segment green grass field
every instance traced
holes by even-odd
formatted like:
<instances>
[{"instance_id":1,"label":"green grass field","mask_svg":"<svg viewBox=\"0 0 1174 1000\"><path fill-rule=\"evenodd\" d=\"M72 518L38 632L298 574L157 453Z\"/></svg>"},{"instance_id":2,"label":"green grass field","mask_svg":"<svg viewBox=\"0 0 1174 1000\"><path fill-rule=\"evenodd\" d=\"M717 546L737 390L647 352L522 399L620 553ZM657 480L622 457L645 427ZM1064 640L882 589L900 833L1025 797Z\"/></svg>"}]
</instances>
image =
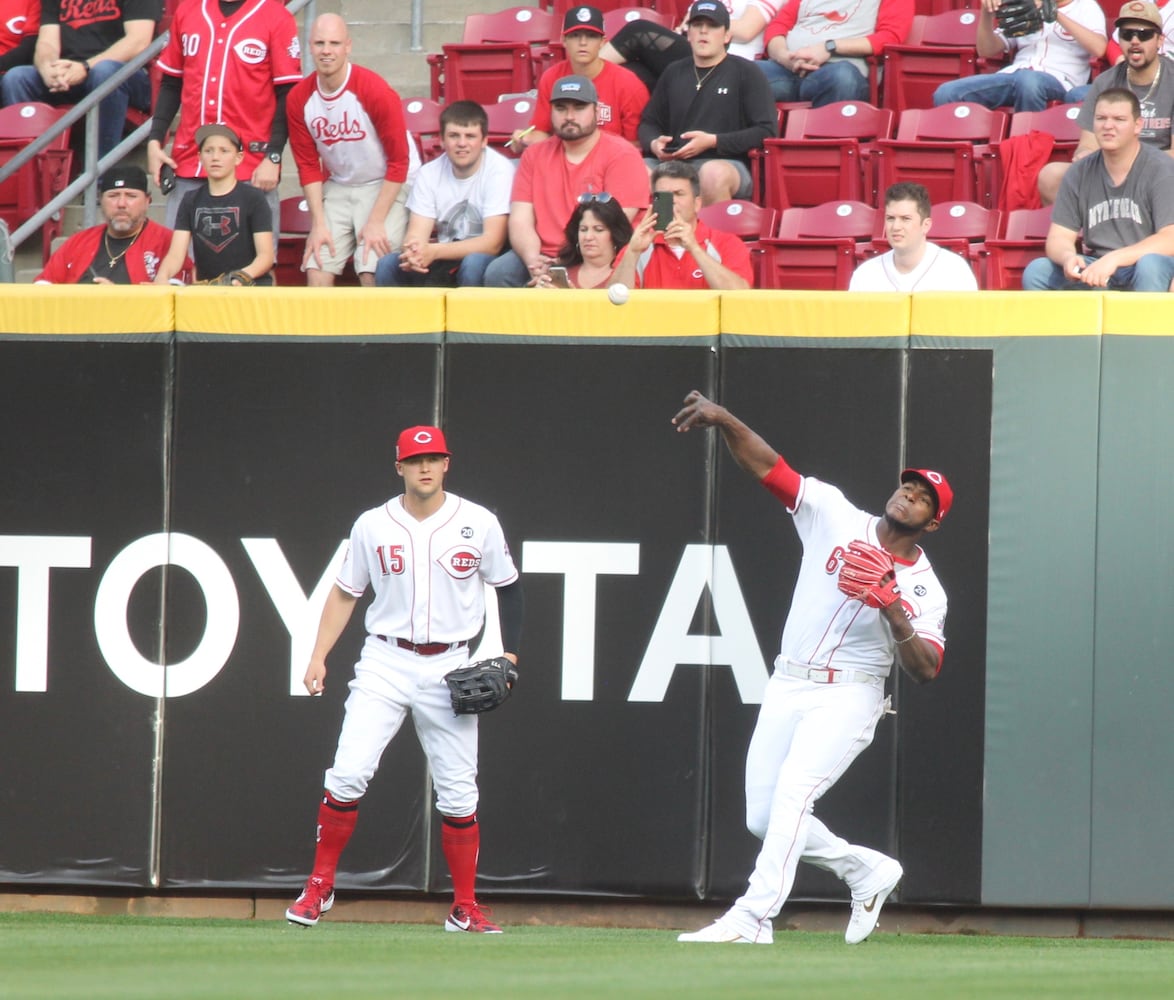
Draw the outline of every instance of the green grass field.
<instances>
[{"instance_id":1,"label":"green grass field","mask_svg":"<svg viewBox=\"0 0 1174 1000\"><path fill-rule=\"evenodd\" d=\"M324 922L308 931L281 922L0 914L0 998L69 998L75 1000L146 998L150 1000L335 998L345 1000L447 996L477 1000L492 998L751 998L1020 998L1168 998L1174 996L1174 942L1048 939L1014 937L877 934L864 944L850 948L837 933L777 932L774 946L686 945L675 942L676 932L555 927L510 927L501 937L447 934L435 926Z\"/></svg>"}]
</instances>

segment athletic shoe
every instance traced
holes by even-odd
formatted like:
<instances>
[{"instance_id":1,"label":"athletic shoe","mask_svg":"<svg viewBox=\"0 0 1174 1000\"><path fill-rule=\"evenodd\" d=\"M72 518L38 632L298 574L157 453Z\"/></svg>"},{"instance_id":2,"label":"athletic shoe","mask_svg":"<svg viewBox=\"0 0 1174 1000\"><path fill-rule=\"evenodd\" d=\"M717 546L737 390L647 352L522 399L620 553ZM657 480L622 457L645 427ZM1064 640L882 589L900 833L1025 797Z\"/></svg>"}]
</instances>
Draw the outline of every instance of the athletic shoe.
<instances>
[{"instance_id":1,"label":"athletic shoe","mask_svg":"<svg viewBox=\"0 0 1174 1000\"><path fill-rule=\"evenodd\" d=\"M903 869L895 859L887 859L878 869L885 879L882 888L867 900L853 900L850 920L845 933L845 941L849 944L855 944L864 941L876 927L882 907L889 896L895 889L903 875Z\"/></svg>"},{"instance_id":2,"label":"athletic shoe","mask_svg":"<svg viewBox=\"0 0 1174 1000\"><path fill-rule=\"evenodd\" d=\"M466 932L496 934L502 933L502 929L490 921L477 903L461 904L454 905L445 922L445 932Z\"/></svg>"},{"instance_id":3,"label":"athletic shoe","mask_svg":"<svg viewBox=\"0 0 1174 1000\"><path fill-rule=\"evenodd\" d=\"M311 877L295 903L286 910L286 917L289 922L309 927L316 925L322 913L329 911L334 903L334 892L332 886L326 886L321 878Z\"/></svg>"},{"instance_id":4,"label":"athletic shoe","mask_svg":"<svg viewBox=\"0 0 1174 1000\"><path fill-rule=\"evenodd\" d=\"M753 940L744 936L718 919L718 920L696 932L683 933L678 936L678 942L682 942L768 944L772 941L772 935L764 935L757 940Z\"/></svg>"}]
</instances>

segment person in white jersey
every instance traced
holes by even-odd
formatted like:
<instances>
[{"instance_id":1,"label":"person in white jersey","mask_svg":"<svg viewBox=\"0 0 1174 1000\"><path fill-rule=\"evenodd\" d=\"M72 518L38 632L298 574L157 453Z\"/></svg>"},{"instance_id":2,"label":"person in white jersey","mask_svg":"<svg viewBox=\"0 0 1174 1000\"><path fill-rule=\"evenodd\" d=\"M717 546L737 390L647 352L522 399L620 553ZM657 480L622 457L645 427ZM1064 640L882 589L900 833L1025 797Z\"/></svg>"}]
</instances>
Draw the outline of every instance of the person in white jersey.
<instances>
[{"instance_id":1,"label":"person in white jersey","mask_svg":"<svg viewBox=\"0 0 1174 1000\"><path fill-rule=\"evenodd\" d=\"M884 203L884 232L891 249L883 254L865 261L854 271L849 284L849 291L878 292L950 291L975 291L979 288L973 270L965 259L927 240L932 225L930 195L924 185L902 181L887 188Z\"/></svg>"},{"instance_id":2,"label":"person in white jersey","mask_svg":"<svg viewBox=\"0 0 1174 1000\"><path fill-rule=\"evenodd\" d=\"M936 531L952 505L953 493L944 475L928 469L905 469L880 518L855 507L837 487L795 472L765 440L723 407L694 390L673 420L678 433L701 427L717 427L734 459L787 507L803 544L803 557L773 670L746 758L747 826L763 843L746 891L723 916L700 931L679 935L679 942L772 943L772 920L788 899L800 859L832 872L850 886L853 904L845 941L858 944L874 930L882 907L904 873L898 860L835 836L813 813L815 803L869 744L887 704L883 686L895 660L918 684L933 680L939 672L945 647L946 596L918 542L926 534ZM887 596L877 601L873 591L848 597L840 588L839 573L848 546L861 541L891 553L895 580L887 578Z\"/></svg>"},{"instance_id":3,"label":"person in white jersey","mask_svg":"<svg viewBox=\"0 0 1174 1000\"><path fill-rule=\"evenodd\" d=\"M496 587L504 655L516 664L523 617L522 587L499 521L489 510L443 489L451 455L440 427L415 425L398 435L395 470L403 480L404 493L361 515L354 524L345 557L325 605L304 683L311 695L322 695L327 674L326 659L349 621L359 597L370 587L375 595L364 617L367 636L355 667L333 765L327 771L317 819L318 836L313 870L299 898L285 913L290 922L310 927L333 906L335 876L340 856L356 825L359 803L386 747L410 713L427 759L441 817L441 846L453 880L454 903L444 926L447 931L501 933L478 904L474 891L480 838L477 817L478 715L454 715L445 674L467 663L470 643L481 630L485 617L484 585Z\"/></svg>"}]
</instances>

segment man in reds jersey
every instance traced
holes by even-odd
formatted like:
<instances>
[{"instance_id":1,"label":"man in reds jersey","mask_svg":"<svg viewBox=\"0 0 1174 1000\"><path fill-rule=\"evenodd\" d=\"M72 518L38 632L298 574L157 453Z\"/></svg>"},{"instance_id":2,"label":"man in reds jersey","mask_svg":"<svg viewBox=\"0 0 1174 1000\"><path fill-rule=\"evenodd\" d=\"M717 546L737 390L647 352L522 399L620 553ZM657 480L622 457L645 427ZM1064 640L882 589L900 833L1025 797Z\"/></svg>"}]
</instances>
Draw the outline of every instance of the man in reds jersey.
<instances>
[{"instance_id":1,"label":"man in reds jersey","mask_svg":"<svg viewBox=\"0 0 1174 1000\"><path fill-rule=\"evenodd\" d=\"M510 144L519 149L545 139L551 134L550 94L555 82L564 76L577 75L585 76L593 82L598 96L597 115L599 128L636 143L640 115L650 96L643 82L631 71L614 63L604 61L600 54L605 42L603 13L595 7L578 6L569 9L565 15L562 36L566 58L550 66L543 74L538 84L536 105L530 128L517 131Z\"/></svg>"},{"instance_id":2,"label":"man in reds jersey","mask_svg":"<svg viewBox=\"0 0 1174 1000\"><path fill-rule=\"evenodd\" d=\"M0 81L0 105L39 101L55 105L76 103L106 81L151 43L160 11L160 0L43 0L32 65L16 66L5 73ZM99 103L98 158L110 152L121 140L129 105L144 111L150 106L150 84L146 68L132 75Z\"/></svg>"},{"instance_id":3,"label":"man in reds jersey","mask_svg":"<svg viewBox=\"0 0 1174 1000\"><path fill-rule=\"evenodd\" d=\"M469 642L479 634L485 619L484 585L496 587L504 655L516 664L522 625L523 599L518 574L497 518L488 509L447 492L443 487L451 456L440 428L418 425L400 432L396 450L396 471L403 480L404 493L361 515L353 526L346 555L327 600L304 683L311 695L321 695L327 671L325 661L369 585L375 593L365 617L367 637L351 683L333 766L325 773L325 790L318 812L318 838L313 871L297 901L285 913L290 922L312 927L333 904L337 861L355 826L359 803L386 747L410 713L428 762L442 819L441 844L453 880L454 904L444 926L450 932L501 933L478 906L474 892L479 845L477 770L477 715L454 715L444 674L467 663Z\"/></svg>"},{"instance_id":4,"label":"man in reds jersey","mask_svg":"<svg viewBox=\"0 0 1174 1000\"><path fill-rule=\"evenodd\" d=\"M0 77L14 66L32 65L40 20L41 0L0 0Z\"/></svg>"},{"instance_id":5,"label":"man in reds jersey","mask_svg":"<svg viewBox=\"0 0 1174 1000\"><path fill-rule=\"evenodd\" d=\"M905 469L880 518L858 509L835 487L794 471L766 441L728 411L693 390L673 422L679 432L706 426L718 427L733 458L788 508L802 543L803 555L790 609L747 756L746 771L747 826L763 843L745 893L713 924L677 939L688 942L771 943L773 919L788 898L800 859L832 872L849 885L854 903L845 941L858 944L874 930L882 906L904 873L896 859L835 836L812 812L815 803L869 744L887 705L883 686L895 660L918 684L933 680L939 672L945 645L946 596L918 540L937 529L951 507L954 493L941 473L924 469ZM850 544L873 545L893 567L879 591L841 591L840 571Z\"/></svg>"},{"instance_id":6,"label":"man in reds jersey","mask_svg":"<svg viewBox=\"0 0 1174 1000\"><path fill-rule=\"evenodd\" d=\"M400 97L377 73L350 62L351 40L346 22L337 14L324 14L315 20L309 37L316 71L293 88L288 101L290 140L312 221L302 265L310 286L331 286L353 254L355 272L362 285L374 286L377 259L400 248L409 217L405 206L410 150Z\"/></svg>"},{"instance_id":7,"label":"man in reds jersey","mask_svg":"<svg viewBox=\"0 0 1174 1000\"><path fill-rule=\"evenodd\" d=\"M242 140L244 154L236 176L266 193L274 221L280 218L278 187L283 150L287 136L285 101L290 88L302 78L298 29L293 17L279 0L183 0L172 19L169 42L156 63L162 74L148 146L148 171L158 186L164 165L175 171L176 184L168 194L166 223L172 227L184 194L203 186L204 179L195 132L204 124L225 123ZM181 115L169 156L162 148L177 110Z\"/></svg>"},{"instance_id":8,"label":"man in reds jersey","mask_svg":"<svg viewBox=\"0 0 1174 1000\"><path fill-rule=\"evenodd\" d=\"M637 227L623 251L611 280L632 287L664 289L703 289L738 290L752 287L753 271L749 251L741 239L733 234L712 229L698 218L701 202L700 178L697 170L690 162L668 160L657 165L652 174L652 191L672 193L673 200L673 219L662 233L655 230L657 219L655 211L649 211Z\"/></svg>"}]
</instances>

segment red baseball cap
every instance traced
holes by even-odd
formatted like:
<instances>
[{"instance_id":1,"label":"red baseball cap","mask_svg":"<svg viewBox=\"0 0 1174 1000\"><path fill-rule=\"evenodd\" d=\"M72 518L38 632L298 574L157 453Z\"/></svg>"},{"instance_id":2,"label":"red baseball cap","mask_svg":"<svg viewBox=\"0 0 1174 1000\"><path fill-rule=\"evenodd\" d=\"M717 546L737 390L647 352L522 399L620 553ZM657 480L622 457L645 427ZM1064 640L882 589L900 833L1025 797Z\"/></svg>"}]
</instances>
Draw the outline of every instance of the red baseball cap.
<instances>
[{"instance_id":1,"label":"red baseball cap","mask_svg":"<svg viewBox=\"0 0 1174 1000\"><path fill-rule=\"evenodd\" d=\"M440 428L433 426L422 425L407 428L400 433L396 448L396 460L401 461L414 456L425 454L452 455L447 446L443 433Z\"/></svg>"},{"instance_id":2,"label":"red baseball cap","mask_svg":"<svg viewBox=\"0 0 1174 1000\"><path fill-rule=\"evenodd\" d=\"M953 491L944 475L934 470L924 469L908 468L901 473L900 480L903 484L913 478L921 479L928 485L935 495L937 502L936 520L942 521L952 506L954 496Z\"/></svg>"}]
</instances>

